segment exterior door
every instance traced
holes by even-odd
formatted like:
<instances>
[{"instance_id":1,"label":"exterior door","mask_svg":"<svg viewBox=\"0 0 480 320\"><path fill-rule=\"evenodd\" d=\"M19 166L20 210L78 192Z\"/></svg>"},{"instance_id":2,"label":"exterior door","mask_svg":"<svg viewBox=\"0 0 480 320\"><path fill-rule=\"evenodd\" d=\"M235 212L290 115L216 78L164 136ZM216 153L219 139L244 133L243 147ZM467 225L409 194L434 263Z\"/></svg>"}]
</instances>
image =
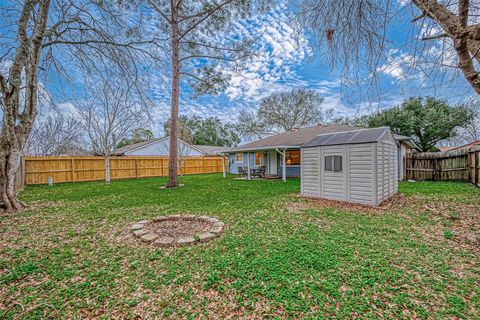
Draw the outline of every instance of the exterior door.
<instances>
[{"instance_id":1,"label":"exterior door","mask_svg":"<svg viewBox=\"0 0 480 320\"><path fill-rule=\"evenodd\" d=\"M268 169L268 174L273 175L277 175L277 152L275 151L269 151L268 155L269 167L268 165L269 171Z\"/></svg>"}]
</instances>

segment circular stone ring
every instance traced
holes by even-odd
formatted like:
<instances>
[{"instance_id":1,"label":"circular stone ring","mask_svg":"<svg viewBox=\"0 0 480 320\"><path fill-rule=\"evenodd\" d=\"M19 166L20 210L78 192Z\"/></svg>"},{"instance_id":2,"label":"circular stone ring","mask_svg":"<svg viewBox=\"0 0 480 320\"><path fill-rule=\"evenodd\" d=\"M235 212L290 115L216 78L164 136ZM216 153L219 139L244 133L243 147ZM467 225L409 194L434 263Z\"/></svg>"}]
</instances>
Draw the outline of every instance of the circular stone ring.
<instances>
[{"instance_id":1,"label":"circular stone ring","mask_svg":"<svg viewBox=\"0 0 480 320\"><path fill-rule=\"evenodd\" d=\"M206 216L184 215L174 215L170 216L163 216L157 217L152 220L142 220L133 224L130 229L134 236L141 239L142 241L164 247L173 246L191 245L197 243L210 241L224 231L225 224L217 219Z\"/></svg>"}]
</instances>

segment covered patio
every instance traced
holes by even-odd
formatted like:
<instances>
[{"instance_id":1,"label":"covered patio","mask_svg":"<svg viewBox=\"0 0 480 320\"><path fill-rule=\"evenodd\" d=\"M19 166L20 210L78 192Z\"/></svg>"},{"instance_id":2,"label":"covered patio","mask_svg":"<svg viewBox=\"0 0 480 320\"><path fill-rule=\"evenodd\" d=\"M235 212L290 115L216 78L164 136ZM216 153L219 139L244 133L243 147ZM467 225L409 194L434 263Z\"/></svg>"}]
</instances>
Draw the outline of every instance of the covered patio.
<instances>
[{"instance_id":1,"label":"covered patio","mask_svg":"<svg viewBox=\"0 0 480 320\"><path fill-rule=\"evenodd\" d=\"M222 153L224 156L228 156L229 162L229 172L243 175L248 180L259 178L271 178L278 177L285 181L290 174L288 171L295 167L298 167L298 174L293 174L299 177L300 169L300 146L278 146L276 147L246 148L238 148L233 151ZM226 168L223 168L224 178L226 175Z\"/></svg>"}]
</instances>

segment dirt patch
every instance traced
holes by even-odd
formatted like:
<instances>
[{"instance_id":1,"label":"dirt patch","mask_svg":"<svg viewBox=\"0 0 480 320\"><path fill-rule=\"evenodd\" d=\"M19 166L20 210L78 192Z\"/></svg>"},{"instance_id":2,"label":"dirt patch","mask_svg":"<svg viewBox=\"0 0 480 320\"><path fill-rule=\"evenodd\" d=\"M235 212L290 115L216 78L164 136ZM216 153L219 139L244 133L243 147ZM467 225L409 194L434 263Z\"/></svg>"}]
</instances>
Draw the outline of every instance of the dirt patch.
<instances>
[{"instance_id":1,"label":"dirt patch","mask_svg":"<svg viewBox=\"0 0 480 320\"><path fill-rule=\"evenodd\" d=\"M152 243L158 246L162 246L166 247L173 246L189 245L201 242L208 242L224 231L224 223L217 219L206 216L182 215L174 215L172 216L165 216L157 217L152 220L144 220L134 223L130 228L132 233L136 238L140 238L143 242Z\"/></svg>"},{"instance_id":2,"label":"dirt patch","mask_svg":"<svg viewBox=\"0 0 480 320\"><path fill-rule=\"evenodd\" d=\"M164 220L157 222L155 221L147 225L146 225L145 229L150 232L154 233L162 237L171 237L177 240L179 237L194 236L202 233L209 232L213 229L213 224L202 220Z\"/></svg>"},{"instance_id":3,"label":"dirt patch","mask_svg":"<svg viewBox=\"0 0 480 320\"><path fill-rule=\"evenodd\" d=\"M379 214L397 208L402 207L403 205L408 199L404 194L396 194L394 197L384 202L378 207L374 207L366 205L358 204L342 201L314 198L297 195L292 196L298 198L305 200L301 202L292 202L287 205L287 211L293 213L297 213L303 210L312 209L317 209L332 208L342 210L366 213L372 213Z\"/></svg>"}]
</instances>

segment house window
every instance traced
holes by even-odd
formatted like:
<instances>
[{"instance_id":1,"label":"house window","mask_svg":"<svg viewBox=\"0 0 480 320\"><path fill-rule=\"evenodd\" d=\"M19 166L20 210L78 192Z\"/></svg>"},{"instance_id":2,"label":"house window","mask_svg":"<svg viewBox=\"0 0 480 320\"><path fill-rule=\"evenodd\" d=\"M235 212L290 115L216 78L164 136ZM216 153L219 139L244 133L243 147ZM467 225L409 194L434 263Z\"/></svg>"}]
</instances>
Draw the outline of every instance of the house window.
<instances>
[{"instance_id":1,"label":"house window","mask_svg":"<svg viewBox=\"0 0 480 320\"><path fill-rule=\"evenodd\" d=\"M237 163L242 162L243 162L243 153L236 153L236 161Z\"/></svg>"},{"instance_id":2,"label":"house window","mask_svg":"<svg viewBox=\"0 0 480 320\"><path fill-rule=\"evenodd\" d=\"M325 156L325 171L330 172L341 172L342 170L342 156Z\"/></svg>"},{"instance_id":3,"label":"house window","mask_svg":"<svg viewBox=\"0 0 480 320\"><path fill-rule=\"evenodd\" d=\"M286 151L286 164L287 166L296 165L300 165L300 151L298 150L295 150L291 151Z\"/></svg>"},{"instance_id":4,"label":"house window","mask_svg":"<svg viewBox=\"0 0 480 320\"><path fill-rule=\"evenodd\" d=\"M256 152L255 155L255 164L258 166L260 166L264 164L264 154L259 152Z\"/></svg>"}]
</instances>

